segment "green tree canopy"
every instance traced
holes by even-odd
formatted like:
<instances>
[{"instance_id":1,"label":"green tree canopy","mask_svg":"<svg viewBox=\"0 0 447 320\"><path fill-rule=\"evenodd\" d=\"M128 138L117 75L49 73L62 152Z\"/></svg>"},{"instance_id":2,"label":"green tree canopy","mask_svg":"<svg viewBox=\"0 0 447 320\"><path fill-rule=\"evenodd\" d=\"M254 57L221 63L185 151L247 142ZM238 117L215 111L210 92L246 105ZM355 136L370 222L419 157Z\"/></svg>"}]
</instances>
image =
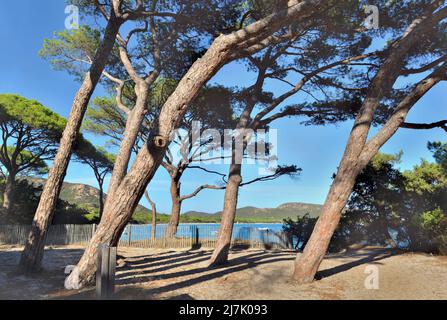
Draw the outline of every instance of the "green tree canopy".
<instances>
[{"instance_id":1,"label":"green tree canopy","mask_svg":"<svg viewBox=\"0 0 447 320\"><path fill-rule=\"evenodd\" d=\"M2 136L0 152L0 161L4 167L17 173L34 166L37 168L42 166L42 161L51 160L54 156L64 129L66 125L66 119L34 100L27 99L18 95L10 94L0 94L0 126L2 130ZM81 135L79 135L75 153L77 156L85 158L88 155L96 157L95 153L96 149Z\"/></svg>"},{"instance_id":2,"label":"green tree canopy","mask_svg":"<svg viewBox=\"0 0 447 320\"><path fill-rule=\"evenodd\" d=\"M427 193L435 193L439 192L447 187L447 177L444 172L442 168L439 164L435 163L431 163L426 160L422 160L419 165L414 166L413 170L404 171L404 175L406 179L406 187L408 191L414 192L420 195L423 195Z\"/></svg>"},{"instance_id":3,"label":"green tree canopy","mask_svg":"<svg viewBox=\"0 0 447 320\"><path fill-rule=\"evenodd\" d=\"M0 144L0 169L6 182L3 205L8 210L11 204L17 176L41 176L48 172L46 161L53 160L66 124L66 120L53 111L34 100L27 99L18 95L10 94L0 94L0 125L2 132ZM101 180L101 187L105 175L112 171L114 159L112 155L94 146L80 134L75 149L75 157L81 162L89 165L94 170L96 178Z\"/></svg>"},{"instance_id":4,"label":"green tree canopy","mask_svg":"<svg viewBox=\"0 0 447 320\"><path fill-rule=\"evenodd\" d=\"M444 234L447 230L447 203L446 199L447 189L447 175L440 164L423 160L411 170L401 172L396 166L402 154L391 155L379 153L361 173L357 179L346 210L343 217L343 224L349 223L350 233L357 232L370 244L393 244L412 250L428 252L447 252L447 238Z\"/></svg>"},{"instance_id":5,"label":"green tree canopy","mask_svg":"<svg viewBox=\"0 0 447 320\"><path fill-rule=\"evenodd\" d=\"M428 144L428 148L433 154L433 156L438 164L446 171L447 171L447 145L446 143L436 142L429 142Z\"/></svg>"},{"instance_id":6,"label":"green tree canopy","mask_svg":"<svg viewBox=\"0 0 447 320\"><path fill-rule=\"evenodd\" d=\"M389 231L391 229L399 229L401 221L399 215L399 211L404 199L404 179L401 172L394 166L400 162L402 152L395 154L386 154L380 153L376 155L360 174L357 179L348 203L346 218L354 220L357 225L362 227L362 233L365 240L375 244L389 244L396 246L393 238Z\"/></svg>"},{"instance_id":7,"label":"green tree canopy","mask_svg":"<svg viewBox=\"0 0 447 320\"><path fill-rule=\"evenodd\" d=\"M32 175L40 176L48 173L49 168L46 162L39 158L36 159L34 155L30 152L26 150L22 150L17 157L16 163L19 168L21 168L20 174L24 176L34 176ZM7 146L9 158L12 158L16 148ZM2 172L2 173L6 179L7 175Z\"/></svg>"},{"instance_id":8,"label":"green tree canopy","mask_svg":"<svg viewBox=\"0 0 447 320\"><path fill-rule=\"evenodd\" d=\"M42 167L42 161L49 160L53 157L60 139L61 135L66 123L65 119L55 113L35 100L31 100L12 94L0 94L0 125L2 129L2 138L0 152L0 160L2 165L8 172L14 176L25 170Z\"/></svg>"},{"instance_id":9,"label":"green tree canopy","mask_svg":"<svg viewBox=\"0 0 447 320\"><path fill-rule=\"evenodd\" d=\"M95 53L100 43L101 35L99 31L91 28L88 26L82 26L78 29L72 30L66 30L54 33L54 39L45 39L42 49L39 51L39 55L50 63L55 70L65 71L74 76L79 80L81 80L94 58Z\"/></svg>"}]
</instances>

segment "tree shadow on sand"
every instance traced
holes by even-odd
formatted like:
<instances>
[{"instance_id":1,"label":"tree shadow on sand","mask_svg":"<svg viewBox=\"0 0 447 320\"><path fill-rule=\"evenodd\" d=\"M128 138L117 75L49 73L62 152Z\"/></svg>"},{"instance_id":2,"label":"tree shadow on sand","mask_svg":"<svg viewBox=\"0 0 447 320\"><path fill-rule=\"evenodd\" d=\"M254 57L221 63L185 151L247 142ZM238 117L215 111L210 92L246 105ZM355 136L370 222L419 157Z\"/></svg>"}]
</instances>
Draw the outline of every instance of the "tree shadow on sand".
<instances>
[{"instance_id":1,"label":"tree shadow on sand","mask_svg":"<svg viewBox=\"0 0 447 320\"><path fill-rule=\"evenodd\" d=\"M67 265L77 263L84 250L80 249L74 249L46 248L43 261L43 268L37 272L24 274L18 270L18 266L22 250L18 248L7 250L0 250L0 300L12 299L16 300L29 299L46 299L48 294L59 290L63 290L63 286L65 277L64 270Z\"/></svg>"},{"instance_id":2,"label":"tree shadow on sand","mask_svg":"<svg viewBox=\"0 0 447 320\"><path fill-rule=\"evenodd\" d=\"M224 266L217 268L209 268L206 266L195 266L195 264L207 261L210 258L212 251L191 252L187 251L163 256L164 260L160 261L151 257L146 258L142 257L136 261L127 261L125 266L117 269L116 283L117 287L117 293L114 299L155 299L161 294L169 294L181 289L187 288L196 284L227 276L230 274L253 268L260 265L282 261L292 261L295 257L288 252L277 252L257 251L238 257L232 259ZM127 286L130 285L148 282L156 280L175 280L178 278L187 278L155 288L146 288ZM94 299L94 289L90 288L67 298L76 299ZM192 300L190 296L183 295L168 297L169 299ZM177 269L187 265L194 265L191 269L182 270ZM174 269L177 271L170 271Z\"/></svg>"},{"instance_id":3,"label":"tree shadow on sand","mask_svg":"<svg viewBox=\"0 0 447 320\"><path fill-rule=\"evenodd\" d=\"M145 282L152 280L166 280L192 276L196 276L195 277L172 283L156 288L144 289L145 296L152 296L167 293L192 286L199 283L204 282L225 276L264 264L273 263L281 261L291 261L295 257L286 252L280 253L264 252L262 251L253 253L232 259L224 266L220 268L196 267L192 269L176 271L168 273L158 274L154 275L155 272L160 272L160 268L155 270L151 269L147 270L134 270L132 274L125 274L125 277L117 275L117 284L124 285ZM169 265L164 266L162 271L167 271L171 269L177 268L181 265L185 265L205 261L209 259L211 252L205 252L199 259L191 260L191 255L185 255L185 259L179 264Z\"/></svg>"},{"instance_id":4,"label":"tree shadow on sand","mask_svg":"<svg viewBox=\"0 0 447 320\"><path fill-rule=\"evenodd\" d=\"M331 255L326 257L326 259L332 259L353 257L357 257L360 259L350 262L327 269L318 271L315 277L316 280L320 280L337 274L343 272L347 271L355 267L365 264L377 264L382 265L380 261L390 257L404 253L405 251L394 249L379 248L377 249L373 249L361 250L354 252L350 253L338 254Z\"/></svg>"},{"instance_id":5,"label":"tree shadow on sand","mask_svg":"<svg viewBox=\"0 0 447 320\"><path fill-rule=\"evenodd\" d=\"M223 277L262 265L286 261L292 262L295 258L295 254L289 251L272 252L259 250L259 251L248 252L244 255L233 258L225 265L217 268L209 268L204 264L211 256L212 251L205 251L193 252L189 251L165 253L159 256L155 255L132 257L126 258L126 265L118 268L116 277L117 291L115 299L161 299L191 300L193 298L187 294L177 290L183 290L198 284ZM328 255L325 259L340 259L347 258L356 260L321 271L317 274L317 280L331 276L361 265L370 263L379 264L381 260L400 254L402 251L386 249L369 249L339 254ZM95 299L93 287L66 298L78 299ZM135 286L132 285L147 283L161 280L166 282L151 288ZM188 269L181 268L191 265Z\"/></svg>"}]
</instances>

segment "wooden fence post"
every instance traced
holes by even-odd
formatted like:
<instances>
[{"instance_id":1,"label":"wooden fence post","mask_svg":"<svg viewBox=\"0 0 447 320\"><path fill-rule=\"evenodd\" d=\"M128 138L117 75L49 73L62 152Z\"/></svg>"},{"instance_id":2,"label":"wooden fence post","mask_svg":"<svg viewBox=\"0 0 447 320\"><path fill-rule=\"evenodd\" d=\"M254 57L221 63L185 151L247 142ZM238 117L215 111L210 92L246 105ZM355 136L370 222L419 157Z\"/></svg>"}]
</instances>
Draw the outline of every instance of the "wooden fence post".
<instances>
[{"instance_id":1,"label":"wooden fence post","mask_svg":"<svg viewBox=\"0 0 447 320\"><path fill-rule=\"evenodd\" d=\"M199 238L199 230L198 226L195 226L195 245L197 245L198 247L200 239Z\"/></svg>"},{"instance_id":2,"label":"wooden fence post","mask_svg":"<svg viewBox=\"0 0 447 320\"><path fill-rule=\"evenodd\" d=\"M96 224L92 224L92 228L91 237L93 237L93 236L96 231Z\"/></svg>"},{"instance_id":3,"label":"wooden fence post","mask_svg":"<svg viewBox=\"0 0 447 320\"><path fill-rule=\"evenodd\" d=\"M129 230L128 231L128 245L130 248L131 244L132 230L132 226L130 223L128 226Z\"/></svg>"},{"instance_id":4,"label":"wooden fence post","mask_svg":"<svg viewBox=\"0 0 447 320\"><path fill-rule=\"evenodd\" d=\"M116 260L116 247L110 247L105 244L103 244L98 247L97 260L96 285L96 294L98 299L109 299L113 296L115 289L115 282Z\"/></svg>"},{"instance_id":5,"label":"wooden fence post","mask_svg":"<svg viewBox=\"0 0 447 320\"><path fill-rule=\"evenodd\" d=\"M191 225L190 228L190 242L191 248L196 248L199 244L200 239L199 238L199 230L197 226L195 225Z\"/></svg>"}]
</instances>

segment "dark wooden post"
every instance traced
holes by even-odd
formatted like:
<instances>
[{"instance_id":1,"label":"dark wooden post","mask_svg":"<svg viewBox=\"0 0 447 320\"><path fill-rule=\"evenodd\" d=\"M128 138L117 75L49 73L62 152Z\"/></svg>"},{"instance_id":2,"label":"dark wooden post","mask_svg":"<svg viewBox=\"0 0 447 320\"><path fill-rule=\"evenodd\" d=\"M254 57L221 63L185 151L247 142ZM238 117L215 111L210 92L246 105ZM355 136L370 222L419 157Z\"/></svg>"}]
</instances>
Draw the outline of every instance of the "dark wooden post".
<instances>
[{"instance_id":1,"label":"dark wooden post","mask_svg":"<svg viewBox=\"0 0 447 320\"><path fill-rule=\"evenodd\" d=\"M190 226L191 238L191 247L194 248L198 247L199 245L200 240L199 235L199 231L198 226L194 225L192 225Z\"/></svg>"},{"instance_id":2,"label":"dark wooden post","mask_svg":"<svg viewBox=\"0 0 447 320\"><path fill-rule=\"evenodd\" d=\"M105 244L103 244L98 247L97 262L96 285L96 294L98 299L109 299L113 296L115 289L115 282L116 260L116 247L110 247Z\"/></svg>"},{"instance_id":3,"label":"dark wooden post","mask_svg":"<svg viewBox=\"0 0 447 320\"><path fill-rule=\"evenodd\" d=\"M129 230L128 231L128 245L130 248L131 244L132 230L132 226L130 223L128 226Z\"/></svg>"},{"instance_id":4,"label":"dark wooden post","mask_svg":"<svg viewBox=\"0 0 447 320\"><path fill-rule=\"evenodd\" d=\"M252 238L252 231L253 227L249 227L247 230L247 234L248 234L247 238L248 242L250 248L254 248L255 246L254 242Z\"/></svg>"},{"instance_id":5,"label":"dark wooden post","mask_svg":"<svg viewBox=\"0 0 447 320\"><path fill-rule=\"evenodd\" d=\"M91 236L92 238L96 230L96 224L92 224L92 229Z\"/></svg>"},{"instance_id":6,"label":"dark wooden post","mask_svg":"<svg viewBox=\"0 0 447 320\"><path fill-rule=\"evenodd\" d=\"M199 245L199 230L198 226L195 226L195 244L198 245Z\"/></svg>"}]
</instances>

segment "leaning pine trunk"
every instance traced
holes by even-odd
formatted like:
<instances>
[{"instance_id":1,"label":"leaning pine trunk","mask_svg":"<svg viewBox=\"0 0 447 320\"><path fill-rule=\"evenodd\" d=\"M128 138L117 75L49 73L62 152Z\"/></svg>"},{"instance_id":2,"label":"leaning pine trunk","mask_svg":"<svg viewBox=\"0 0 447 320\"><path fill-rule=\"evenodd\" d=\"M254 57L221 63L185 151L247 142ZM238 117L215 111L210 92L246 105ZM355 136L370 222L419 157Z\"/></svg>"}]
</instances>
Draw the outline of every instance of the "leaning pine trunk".
<instances>
[{"instance_id":1,"label":"leaning pine trunk","mask_svg":"<svg viewBox=\"0 0 447 320\"><path fill-rule=\"evenodd\" d=\"M176 177L171 180L171 185L170 189L172 201L171 217L166 230L166 238L174 238L177 232L178 227L180 220L181 204L180 195L180 191L179 178Z\"/></svg>"},{"instance_id":2,"label":"leaning pine trunk","mask_svg":"<svg viewBox=\"0 0 447 320\"><path fill-rule=\"evenodd\" d=\"M167 227L166 233L166 237L169 238L174 238L177 232L178 226L180 221L181 201L180 202L177 198L176 200L174 200L172 204L172 208L170 220Z\"/></svg>"},{"instance_id":3,"label":"leaning pine trunk","mask_svg":"<svg viewBox=\"0 0 447 320\"><path fill-rule=\"evenodd\" d=\"M156 207L154 206L152 206L152 215L151 232L151 238L152 240L156 240L156 227L157 223L156 218L157 220L157 214Z\"/></svg>"},{"instance_id":4,"label":"leaning pine trunk","mask_svg":"<svg viewBox=\"0 0 447 320\"><path fill-rule=\"evenodd\" d=\"M73 148L76 142L81 124L91 96L102 74L113 46L120 27L122 23L121 19L116 18L112 10L111 16L108 22L103 41L96 54L90 69L74 99L66 127L63 133L59 148L50 171L37 209L32 224L30 233L26 242L24 250L21 256L20 266L23 271L34 271L40 269L41 261L43 257L44 247L47 231L52 219L56 205L70 159Z\"/></svg>"},{"instance_id":5,"label":"leaning pine trunk","mask_svg":"<svg viewBox=\"0 0 447 320\"><path fill-rule=\"evenodd\" d=\"M226 186L224 198L224 208L222 213L220 227L215 248L211 257L208 263L208 267L212 267L224 264L228 261L228 257L236 214L239 190L242 179L241 172L243 155L247 146L246 142L248 137L246 134L245 129L247 128L251 113L256 103L250 103L244 110L238 123L237 128L242 136L241 136L232 143L232 155L231 164L229 170L229 178ZM239 150L237 144L242 142L242 150Z\"/></svg>"},{"instance_id":6,"label":"leaning pine trunk","mask_svg":"<svg viewBox=\"0 0 447 320\"><path fill-rule=\"evenodd\" d=\"M209 261L209 266L212 267L224 264L228 261L228 257L231 241L237 206L239 188L242 180L241 173L241 164L237 164L233 163L230 167L230 173L224 197L224 208L222 213L221 222L215 249Z\"/></svg>"},{"instance_id":7,"label":"leaning pine trunk","mask_svg":"<svg viewBox=\"0 0 447 320\"><path fill-rule=\"evenodd\" d=\"M294 279L302 283L312 282L320 264L328 248L330 240L336 228L358 175L366 166L378 151L394 134L405 120L408 113L417 101L437 83L445 78L445 64L419 83L395 108L394 112L379 132L366 144L371 125L374 119L374 114L382 99L392 87L399 75L409 49L417 42L423 31L432 26L432 19L435 15L427 13L427 16L416 20L410 25L402 38L394 44L388 57L382 65L369 87L369 91L358 114L352 130L338 171L325 202L320 216L302 255L297 255L295 264ZM438 18L440 12L445 19L447 9L438 10Z\"/></svg>"},{"instance_id":8,"label":"leaning pine trunk","mask_svg":"<svg viewBox=\"0 0 447 320\"><path fill-rule=\"evenodd\" d=\"M104 244L116 246L122 233L144 193L149 181L151 180L163 158L167 147L159 148L152 144L146 147L152 152L140 154L140 161L135 161L131 171L122 182L113 197L108 196L106 200L103 217L76 267L65 281L65 289L78 289L92 282L94 278L96 270L96 259L97 249L100 244ZM153 138L148 138L153 141Z\"/></svg>"},{"instance_id":9,"label":"leaning pine trunk","mask_svg":"<svg viewBox=\"0 0 447 320\"><path fill-rule=\"evenodd\" d=\"M151 232L151 239L154 240L156 239L156 234L157 216L157 210L155 202L153 202L149 195L149 194L146 190L144 194L146 198L146 199L149 203L151 206L152 213Z\"/></svg>"},{"instance_id":10,"label":"leaning pine trunk","mask_svg":"<svg viewBox=\"0 0 447 320\"><path fill-rule=\"evenodd\" d=\"M7 179L6 182L5 189L3 197L3 208L9 213L10 210L13 202L14 191L15 185L15 175L11 174L9 174Z\"/></svg>"},{"instance_id":11,"label":"leaning pine trunk","mask_svg":"<svg viewBox=\"0 0 447 320\"><path fill-rule=\"evenodd\" d=\"M127 172L129 163L134 146L141 129L141 126L147 112L147 104L149 97L149 91L145 81L142 81L136 85L137 102L131 111L126 123L124 134L121 142L119 151L116 157L108 191L108 192L111 197Z\"/></svg>"},{"instance_id":12,"label":"leaning pine trunk","mask_svg":"<svg viewBox=\"0 0 447 320\"><path fill-rule=\"evenodd\" d=\"M446 64L423 80L419 82L415 89L402 100L396 107L394 113L378 134L371 139L366 147L364 147L368 131L360 126L354 126L336 177L327 197L320 216L302 255L297 257L295 265L294 279L303 283L312 281L325 254L329 245L330 240L336 228L358 175L366 166L383 145L391 138L405 120L408 113L411 109L429 90L443 79L447 66ZM366 123L359 118L356 121L356 123Z\"/></svg>"},{"instance_id":13,"label":"leaning pine trunk","mask_svg":"<svg viewBox=\"0 0 447 320\"><path fill-rule=\"evenodd\" d=\"M103 186L101 183L99 191L99 221L101 220L104 209L104 193Z\"/></svg>"},{"instance_id":14,"label":"leaning pine trunk","mask_svg":"<svg viewBox=\"0 0 447 320\"><path fill-rule=\"evenodd\" d=\"M95 233L76 267L66 280L65 289L78 289L93 281L96 270L96 256L98 244L106 244L113 245L117 243L121 234L143 195L145 190L161 163L168 147L167 140L170 134L176 127L186 111L186 107L195 97L204 84L215 74L228 58L223 49L226 45L222 36L214 41L212 46L202 58L197 60L182 79L174 92L168 99L162 108L159 118L155 120L154 127L148 140L137 156L130 171L124 178L115 191L113 197L109 195L106 200L103 217Z\"/></svg>"},{"instance_id":15,"label":"leaning pine trunk","mask_svg":"<svg viewBox=\"0 0 447 320\"><path fill-rule=\"evenodd\" d=\"M271 34L293 19L297 22L303 21L316 11L317 7L321 10L322 1L315 0L296 4L253 24L248 27L225 36L221 35L215 39L212 45L201 58L197 59L178 84L177 87L167 100L161 109L159 117L154 121L154 125L147 143L139 152L129 173L125 176L111 196L107 197L105 205L103 218L79 262L65 282L65 289L79 289L93 280L96 270L96 260L97 246L102 243L107 244L116 243L142 196L148 184L151 180L163 159L168 145L164 143L179 125L189 105L197 95L201 89L216 73L225 63L232 59L234 51L234 46L259 35L263 33Z\"/></svg>"},{"instance_id":16,"label":"leaning pine trunk","mask_svg":"<svg viewBox=\"0 0 447 320\"><path fill-rule=\"evenodd\" d=\"M321 212L320 216L308 241L302 254L297 256L295 263L295 269L293 278L300 283L308 283L312 282L325 255L328 249L331 238L337 227L343 210L352 191L357 174L354 170L354 166L350 167L348 163L345 167L340 169L331 187Z\"/></svg>"}]
</instances>

